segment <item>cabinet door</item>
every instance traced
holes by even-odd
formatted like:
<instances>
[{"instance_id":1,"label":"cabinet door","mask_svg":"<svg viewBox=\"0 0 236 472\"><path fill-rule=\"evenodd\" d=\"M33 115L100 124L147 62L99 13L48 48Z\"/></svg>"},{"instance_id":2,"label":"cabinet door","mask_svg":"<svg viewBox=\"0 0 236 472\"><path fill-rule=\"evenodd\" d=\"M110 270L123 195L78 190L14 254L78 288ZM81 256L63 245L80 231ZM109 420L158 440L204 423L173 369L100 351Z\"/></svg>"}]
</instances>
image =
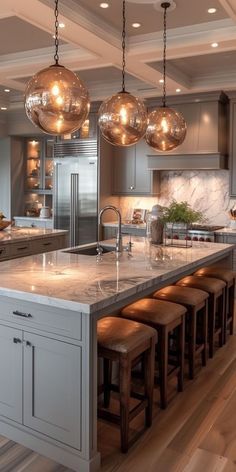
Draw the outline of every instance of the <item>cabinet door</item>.
<instances>
[{"instance_id":1,"label":"cabinet door","mask_svg":"<svg viewBox=\"0 0 236 472\"><path fill-rule=\"evenodd\" d=\"M198 104L200 105L199 133L198 136L198 152L205 153L211 152L214 153L219 151L219 145L217 137L218 135L218 124L219 110L219 106L218 102L206 102Z\"/></svg>"},{"instance_id":2,"label":"cabinet door","mask_svg":"<svg viewBox=\"0 0 236 472\"><path fill-rule=\"evenodd\" d=\"M113 162L113 194L132 194L134 191L136 185L135 180L135 146L126 148L118 147L114 147Z\"/></svg>"},{"instance_id":3,"label":"cabinet door","mask_svg":"<svg viewBox=\"0 0 236 472\"><path fill-rule=\"evenodd\" d=\"M232 101L230 107L230 196L235 198L236 194L236 101Z\"/></svg>"},{"instance_id":4,"label":"cabinet door","mask_svg":"<svg viewBox=\"0 0 236 472\"><path fill-rule=\"evenodd\" d=\"M147 155L150 154L150 147L146 143L146 142L142 140L136 146L136 154L135 171L136 175L135 184L135 188L133 193L144 194L150 194L152 191L152 171L148 170L147 159Z\"/></svg>"},{"instance_id":5,"label":"cabinet door","mask_svg":"<svg viewBox=\"0 0 236 472\"><path fill-rule=\"evenodd\" d=\"M0 325L0 415L6 417L19 423L22 423L22 331Z\"/></svg>"},{"instance_id":6,"label":"cabinet door","mask_svg":"<svg viewBox=\"0 0 236 472\"><path fill-rule=\"evenodd\" d=\"M58 441L80 450L81 444L81 348L77 346L33 334L24 333L25 340L24 345L24 407L23 424Z\"/></svg>"}]
</instances>

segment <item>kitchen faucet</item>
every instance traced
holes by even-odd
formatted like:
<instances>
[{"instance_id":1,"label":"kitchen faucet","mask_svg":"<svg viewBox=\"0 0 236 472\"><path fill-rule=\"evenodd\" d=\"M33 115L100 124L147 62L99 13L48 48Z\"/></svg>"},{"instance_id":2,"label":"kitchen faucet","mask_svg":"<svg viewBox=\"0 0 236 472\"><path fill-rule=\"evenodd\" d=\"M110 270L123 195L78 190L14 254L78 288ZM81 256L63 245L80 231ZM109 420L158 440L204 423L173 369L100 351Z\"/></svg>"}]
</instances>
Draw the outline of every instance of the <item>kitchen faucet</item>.
<instances>
[{"instance_id":1,"label":"kitchen faucet","mask_svg":"<svg viewBox=\"0 0 236 472\"><path fill-rule=\"evenodd\" d=\"M121 253L123 250L122 242L121 225L121 214L119 210L115 207L111 205L108 205L106 206L100 210L98 218L98 241L97 245L98 247L98 251L99 249L101 250L100 244L99 231L99 225L101 224L101 220L103 213L107 210L113 210L116 214L118 218L118 227L116 241L116 251L117 253Z\"/></svg>"}]
</instances>

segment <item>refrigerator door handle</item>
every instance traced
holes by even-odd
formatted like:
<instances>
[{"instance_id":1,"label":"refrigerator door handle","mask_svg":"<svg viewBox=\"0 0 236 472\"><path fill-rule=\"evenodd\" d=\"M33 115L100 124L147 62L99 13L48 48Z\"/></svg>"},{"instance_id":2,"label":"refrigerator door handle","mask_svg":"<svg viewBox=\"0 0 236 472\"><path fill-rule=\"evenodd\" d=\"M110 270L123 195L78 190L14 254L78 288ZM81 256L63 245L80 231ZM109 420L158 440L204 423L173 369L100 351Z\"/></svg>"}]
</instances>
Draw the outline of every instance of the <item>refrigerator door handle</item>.
<instances>
[{"instance_id":1,"label":"refrigerator door handle","mask_svg":"<svg viewBox=\"0 0 236 472\"><path fill-rule=\"evenodd\" d=\"M71 179L70 210L70 246L74 246L78 243L77 238L78 217L79 217L78 213L79 201L78 197L79 195L79 174L77 173L72 173L71 175Z\"/></svg>"}]
</instances>

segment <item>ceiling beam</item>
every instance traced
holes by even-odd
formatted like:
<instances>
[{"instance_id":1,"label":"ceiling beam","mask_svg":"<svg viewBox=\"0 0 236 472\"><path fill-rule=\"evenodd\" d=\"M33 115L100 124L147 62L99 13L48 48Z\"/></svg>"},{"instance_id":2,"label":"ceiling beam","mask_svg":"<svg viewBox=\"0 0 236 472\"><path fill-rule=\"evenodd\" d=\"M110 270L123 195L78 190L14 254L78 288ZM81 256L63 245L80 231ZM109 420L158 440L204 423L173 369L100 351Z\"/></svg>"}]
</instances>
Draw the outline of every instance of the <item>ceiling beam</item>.
<instances>
[{"instance_id":1,"label":"ceiling beam","mask_svg":"<svg viewBox=\"0 0 236 472\"><path fill-rule=\"evenodd\" d=\"M230 0L219 0L219 2L231 19L235 22L236 22L236 8L235 1L233 0L234 1L234 5L232 4L232 0L230 3Z\"/></svg>"}]
</instances>

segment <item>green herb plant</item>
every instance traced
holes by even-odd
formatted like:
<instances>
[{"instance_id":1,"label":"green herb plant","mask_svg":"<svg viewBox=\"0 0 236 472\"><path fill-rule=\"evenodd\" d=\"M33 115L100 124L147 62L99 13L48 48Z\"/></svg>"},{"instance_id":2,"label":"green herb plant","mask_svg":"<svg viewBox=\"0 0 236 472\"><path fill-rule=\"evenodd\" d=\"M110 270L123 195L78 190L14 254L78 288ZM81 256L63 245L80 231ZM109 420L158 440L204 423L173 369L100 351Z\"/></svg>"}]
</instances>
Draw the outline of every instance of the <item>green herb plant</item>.
<instances>
[{"instance_id":1,"label":"green herb plant","mask_svg":"<svg viewBox=\"0 0 236 472\"><path fill-rule=\"evenodd\" d=\"M179 203L175 200L173 200L169 207L164 207L162 219L163 223L183 223L189 225L190 227L192 223L201 222L205 221L202 212L194 210L191 207L185 200Z\"/></svg>"}]
</instances>

